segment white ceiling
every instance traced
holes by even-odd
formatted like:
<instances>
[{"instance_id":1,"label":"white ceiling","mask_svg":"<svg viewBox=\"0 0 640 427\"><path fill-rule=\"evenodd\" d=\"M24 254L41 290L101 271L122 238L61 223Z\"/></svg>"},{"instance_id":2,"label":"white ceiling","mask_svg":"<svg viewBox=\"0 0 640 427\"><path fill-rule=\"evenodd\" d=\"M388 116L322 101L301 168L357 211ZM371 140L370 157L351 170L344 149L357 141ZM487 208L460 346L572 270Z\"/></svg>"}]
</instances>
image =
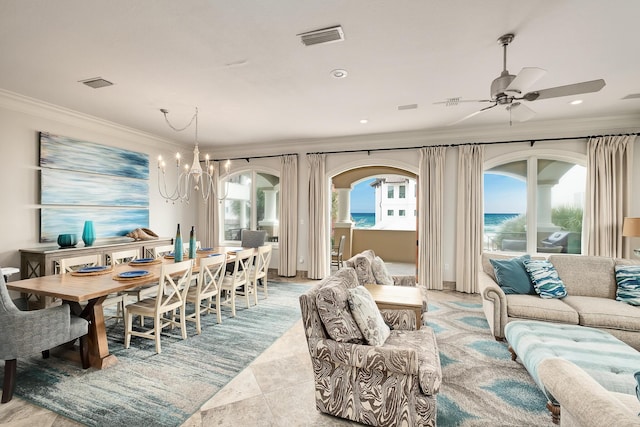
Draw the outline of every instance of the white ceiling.
<instances>
[{"instance_id":1,"label":"white ceiling","mask_svg":"<svg viewBox=\"0 0 640 427\"><path fill-rule=\"evenodd\" d=\"M450 130L483 125L509 126L509 114L502 106L450 127L452 123L487 104L466 103L453 107L432 104L447 98L488 99L490 83L502 71L502 50L496 39L509 31L517 35L509 47L508 70L515 75L524 67L542 67L549 72L530 89L534 90L603 78L607 85L598 93L536 101L526 104L538 114L530 122L591 117L640 115L640 99L621 99L630 94L640 94L640 0L333 0L106 0L1 0L0 5L0 88L185 143L193 140L193 129L177 134L168 127L158 109L168 108L170 120L177 128L187 123L197 105L199 109L199 139L202 145L249 144L411 130ZM296 34L338 24L344 28L345 42L305 47ZM116 85L96 90L77 81L99 76ZM349 71L346 79L331 78L330 71L339 68ZM418 109L399 111L398 106L418 103ZM571 106L568 102L576 98L584 99L581 105Z\"/></svg>"}]
</instances>

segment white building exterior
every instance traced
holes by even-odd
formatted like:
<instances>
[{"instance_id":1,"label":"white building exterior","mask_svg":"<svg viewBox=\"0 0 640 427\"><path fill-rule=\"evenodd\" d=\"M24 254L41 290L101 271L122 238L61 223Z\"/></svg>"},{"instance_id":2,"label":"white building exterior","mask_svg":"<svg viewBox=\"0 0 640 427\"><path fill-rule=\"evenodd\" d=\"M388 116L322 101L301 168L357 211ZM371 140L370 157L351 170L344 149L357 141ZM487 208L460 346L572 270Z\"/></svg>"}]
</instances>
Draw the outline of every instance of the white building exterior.
<instances>
[{"instance_id":1,"label":"white building exterior","mask_svg":"<svg viewBox=\"0 0 640 427\"><path fill-rule=\"evenodd\" d=\"M374 229L405 230L415 230L417 209L416 200L416 180L401 176L394 175L380 176L370 184L375 190L375 222Z\"/></svg>"}]
</instances>

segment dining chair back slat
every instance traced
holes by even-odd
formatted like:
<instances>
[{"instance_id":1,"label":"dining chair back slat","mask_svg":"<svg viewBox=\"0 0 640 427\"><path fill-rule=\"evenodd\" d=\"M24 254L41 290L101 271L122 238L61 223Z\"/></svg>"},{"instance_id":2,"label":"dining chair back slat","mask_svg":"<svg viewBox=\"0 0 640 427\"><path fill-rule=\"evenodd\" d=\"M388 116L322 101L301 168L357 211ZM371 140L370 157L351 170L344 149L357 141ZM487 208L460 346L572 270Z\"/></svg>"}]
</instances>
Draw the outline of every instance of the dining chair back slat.
<instances>
[{"instance_id":1,"label":"dining chair back slat","mask_svg":"<svg viewBox=\"0 0 640 427\"><path fill-rule=\"evenodd\" d=\"M225 273L226 257L223 253L219 255L201 258L199 266L200 270L195 284L190 287L186 297L186 302L194 304L194 312L188 315L185 312L186 320L195 322L197 334L201 334L201 315L215 312L217 316L217 324L222 322L221 316L220 303L222 283ZM215 310L213 306L215 299Z\"/></svg>"}]
</instances>

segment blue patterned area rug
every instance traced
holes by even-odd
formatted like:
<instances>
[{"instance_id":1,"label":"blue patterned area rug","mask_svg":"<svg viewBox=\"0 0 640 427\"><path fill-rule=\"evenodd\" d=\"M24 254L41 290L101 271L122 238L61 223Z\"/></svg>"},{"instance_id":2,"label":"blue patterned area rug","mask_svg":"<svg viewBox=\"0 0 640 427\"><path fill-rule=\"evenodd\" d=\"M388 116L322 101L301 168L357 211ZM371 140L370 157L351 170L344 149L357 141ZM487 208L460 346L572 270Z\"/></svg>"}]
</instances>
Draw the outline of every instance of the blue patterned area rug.
<instances>
[{"instance_id":1,"label":"blue patterned area rug","mask_svg":"<svg viewBox=\"0 0 640 427\"><path fill-rule=\"evenodd\" d=\"M178 329L164 333L161 340L162 354L156 354L154 340L132 337L130 349L124 349L124 337L122 321L108 328L109 348L118 358L119 364L104 370L82 370L79 364L55 357L46 360L36 357L18 361L18 376L15 394L28 401L89 426L179 426L295 323L300 317L298 296L308 289L308 285L269 281L269 298L264 299L260 290L258 305L247 309L243 300L237 299L237 317L232 318L228 307L223 308L221 324L217 324L215 314L202 316L202 335L195 335L195 323L187 323L188 339L183 341Z\"/></svg>"},{"instance_id":2,"label":"blue patterned area rug","mask_svg":"<svg viewBox=\"0 0 640 427\"><path fill-rule=\"evenodd\" d=\"M524 367L511 359L507 343L496 341L490 331L482 309L479 295L460 297L454 292L429 291L428 325L435 330L440 353L443 381L437 400L437 427L498 426L553 426L550 413L546 408L546 399Z\"/></svg>"}]
</instances>

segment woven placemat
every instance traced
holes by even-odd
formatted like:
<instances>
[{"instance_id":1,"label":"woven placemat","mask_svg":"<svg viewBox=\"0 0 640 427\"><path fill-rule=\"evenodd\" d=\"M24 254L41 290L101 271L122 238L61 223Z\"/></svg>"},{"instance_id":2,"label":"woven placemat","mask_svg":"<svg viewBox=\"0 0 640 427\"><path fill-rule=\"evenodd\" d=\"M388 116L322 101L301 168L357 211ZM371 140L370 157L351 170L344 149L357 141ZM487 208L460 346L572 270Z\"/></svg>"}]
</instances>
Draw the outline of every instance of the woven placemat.
<instances>
[{"instance_id":1,"label":"woven placemat","mask_svg":"<svg viewBox=\"0 0 640 427\"><path fill-rule=\"evenodd\" d=\"M142 266L153 265L162 263L162 260L158 259L154 259L154 260L147 262L133 262L133 261L128 263L129 266L134 266L132 267L138 266Z\"/></svg>"},{"instance_id":2,"label":"woven placemat","mask_svg":"<svg viewBox=\"0 0 640 427\"><path fill-rule=\"evenodd\" d=\"M108 274L112 272L114 268L106 268L108 269L97 271L88 272L84 272L74 271L69 273L70 275L75 276L94 276Z\"/></svg>"}]
</instances>

